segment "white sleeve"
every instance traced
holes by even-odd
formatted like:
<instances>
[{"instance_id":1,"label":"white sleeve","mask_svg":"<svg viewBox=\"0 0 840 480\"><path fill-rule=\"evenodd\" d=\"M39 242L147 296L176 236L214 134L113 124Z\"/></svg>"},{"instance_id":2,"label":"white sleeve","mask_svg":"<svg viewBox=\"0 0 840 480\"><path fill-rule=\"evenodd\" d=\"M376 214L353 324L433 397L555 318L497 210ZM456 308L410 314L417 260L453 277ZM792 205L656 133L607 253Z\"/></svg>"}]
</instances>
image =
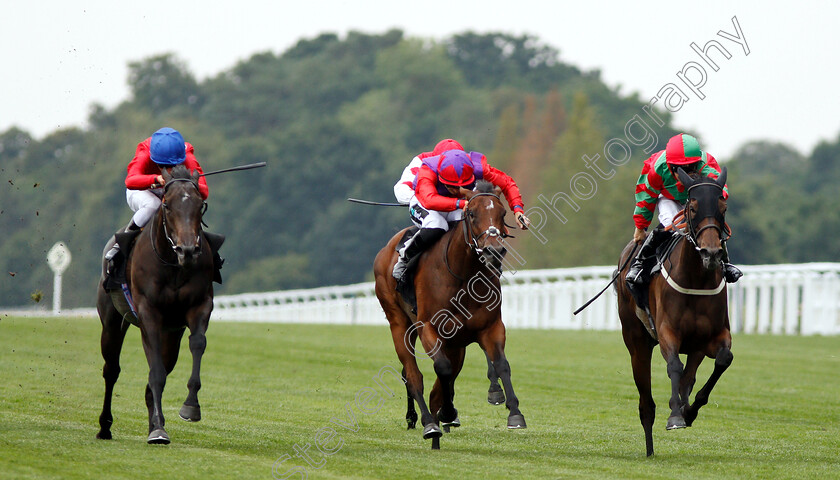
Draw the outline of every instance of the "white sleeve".
<instances>
[{"instance_id":1,"label":"white sleeve","mask_svg":"<svg viewBox=\"0 0 840 480\"><path fill-rule=\"evenodd\" d=\"M413 184L415 178L418 170L422 165L422 160L416 155L404 170L399 181L394 186L394 193L398 202L404 204L408 204L414 195Z\"/></svg>"}]
</instances>

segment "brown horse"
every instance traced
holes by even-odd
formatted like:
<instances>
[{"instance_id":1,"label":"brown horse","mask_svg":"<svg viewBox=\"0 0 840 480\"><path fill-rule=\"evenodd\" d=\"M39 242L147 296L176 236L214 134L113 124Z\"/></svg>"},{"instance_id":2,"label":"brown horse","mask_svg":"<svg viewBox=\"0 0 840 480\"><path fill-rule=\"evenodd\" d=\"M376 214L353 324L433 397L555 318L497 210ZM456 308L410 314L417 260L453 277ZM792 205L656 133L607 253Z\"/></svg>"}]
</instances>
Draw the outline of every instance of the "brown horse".
<instances>
[{"instance_id":1,"label":"brown horse","mask_svg":"<svg viewBox=\"0 0 840 480\"><path fill-rule=\"evenodd\" d=\"M681 169L678 174L680 181L688 190L688 198L684 211L686 226L675 246L661 266L661 273L651 280L648 297L653 326L647 325L647 314L638 307L624 281L626 271L619 272L617 287L618 307L624 342L630 354L634 380L640 395L639 412L645 435L647 456L653 455L652 426L654 422L655 406L651 391L651 359L653 347L659 342L661 353L667 363L667 374L671 381L670 413L666 427L667 431L691 426L719 378L732 362L730 327L727 306L727 293L721 269L722 245L730 233L724 219L726 208L723 190L726 180L725 166L718 179L688 177ZM697 370L705 356L715 359L714 370L707 382L697 393L692 404L688 400L695 383ZM635 249L632 242L623 250L619 265L626 265L628 258ZM679 354L686 354L686 366L681 362Z\"/></svg>"},{"instance_id":2,"label":"brown horse","mask_svg":"<svg viewBox=\"0 0 840 480\"><path fill-rule=\"evenodd\" d=\"M143 345L150 370L145 398L149 413L149 430L148 443L169 444L170 440L164 428L161 400L166 378L176 364L181 340L186 327L190 329L189 345L193 359L192 373L188 382L189 393L180 411L181 418L190 421L199 421L201 417L197 393L201 386L199 371L201 360L206 344L205 334L213 306L213 286L214 265L211 248L201 228L204 203L198 189L198 174L178 165L169 173L164 171L165 189L161 205L155 216L140 234L126 261L126 278L134 304ZM105 396L97 439L112 439L111 399L114 385L120 373L119 358L124 338L129 325L118 311L101 281L98 289L97 308L102 325L101 348L104 361Z\"/></svg>"},{"instance_id":3,"label":"brown horse","mask_svg":"<svg viewBox=\"0 0 840 480\"><path fill-rule=\"evenodd\" d=\"M488 400L503 398L509 411L508 428L525 428L526 424L512 386L510 367L504 352L506 333L501 317L501 292L499 280L501 260L506 252L502 240L507 234L504 218L506 211L497 191L488 182L479 182L476 192L465 193L468 202L464 220L450 230L433 246L421 255L414 279L417 307L416 315L397 292L392 270L397 258L396 246L406 230L396 234L378 254L374 262L375 290L389 323L396 352L402 364L408 399L407 421L409 429L414 428L417 418L414 408L415 400L420 409L424 439L433 439L432 448L437 450L442 433L439 423L447 430L461 425L454 404L454 383L462 368L467 346L476 341L489 359L488 377L491 381L491 394L497 377L501 380L506 395L496 395ZM430 394L428 408L423 396L423 377L417 365L414 347L418 336L427 354L433 361L437 379Z\"/></svg>"}]
</instances>

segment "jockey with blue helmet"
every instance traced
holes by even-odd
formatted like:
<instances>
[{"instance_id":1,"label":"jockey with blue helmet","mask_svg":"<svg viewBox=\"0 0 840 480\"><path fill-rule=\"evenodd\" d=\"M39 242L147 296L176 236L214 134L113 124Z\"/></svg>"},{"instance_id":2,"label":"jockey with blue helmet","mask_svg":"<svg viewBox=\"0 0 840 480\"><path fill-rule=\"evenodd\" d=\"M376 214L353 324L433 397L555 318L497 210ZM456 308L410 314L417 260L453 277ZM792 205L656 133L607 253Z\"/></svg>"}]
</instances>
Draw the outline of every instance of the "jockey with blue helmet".
<instances>
[{"instance_id":1,"label":"jockey with blue helmet","mask_svg":"<svg viewBox=\"0 0 840 480\"><path fill-rule=\"evenodd\" d=\"M447 139L447 146L457 144L456 148L423 158L412 183L414 195L408 201L410 218L420 229L399 251L399 258L393 269L393 276L402 282L408 262L438 240L449 229L449 222L461 220L468 203L463 194L463 189L472 190L477 180L485 180L501 188L506 198L520 228L527 229L530 222L524 214L524 205L517 185L509 175L488 165L485 155L478 152L465 152L454 140Z\"/></svg>"},{"instance_id":2,"label":"jockey with blue helmet","mask_svg":"<svg viewBox=\"0 0 840 480\"><path fill-rule=\"evenodd\" d=\"M139 230L148 223L160 206L164 190L163 170L182 164L192 171L203 172L194 155L194 147L185 141L182 135L175 128L163 127L137 145L135 155L127 167L127 175L125 181L127 203L134 213L131 222L123 231ZM198 185L201 196L206 200L209 195L209 190L204 177L199 177ZM104 257L110 261L120 249L116 243Z\"/></svg>"}]
</instances>

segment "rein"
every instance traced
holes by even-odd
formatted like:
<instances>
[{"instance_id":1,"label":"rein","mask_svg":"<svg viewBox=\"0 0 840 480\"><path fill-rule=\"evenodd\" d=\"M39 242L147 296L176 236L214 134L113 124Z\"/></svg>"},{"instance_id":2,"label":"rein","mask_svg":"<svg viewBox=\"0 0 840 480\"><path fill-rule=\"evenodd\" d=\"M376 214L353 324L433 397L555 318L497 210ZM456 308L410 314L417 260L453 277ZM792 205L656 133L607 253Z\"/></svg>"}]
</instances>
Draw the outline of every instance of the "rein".
<instances>
[{"instance_id":1,"label":"rein","mask_svg":"<svg viewBox=\"0 0 840 480\"><path fill-rule=\"evenodd\" d=\"M706 229L713 228L717 230L721 243L731 238L731 230L720 211L716 208L713 214L708 214L701 218L701 221L707 218L713 218L719 223L710 223L698 229L695 228L695 219L689 215L689 202L687 202L683 210L675 216L674 231L691 244L697 252L701 251L698 245L698 236ZM662 275L668 285L678 292L686 295L711 296L719 294L725 287L726 282L723 276L719 285L711 289L696 289L683 287L676 282L667 270L664 261L660 263ZM688 192L699 186L716 186L722 193L723 187L714 183L700 183L689 187ZM670 256L676 244L675 242L670 248L667 254L666 261L673 266ZM684 220L684 224L677 228L676 221L679 216Z\"/></svg>"},{"instance_id":2,"label":"rein","mask_svg":"<svg viewBox=\"0 0 840 480\"><path fill-rule=\"evenodd\" d=\"M465 244L479 255L483 253L483 248L479 246L478 241L485 236L494 237L501 236L502 238L513 237L499 230L496 226L491 226L486 230L477 236L473 235L471 223L467 217L465 212L465 216L460 220L464 225L463 231ZM444 254L444 262L450 274L459 281L465 281L465 279L454 273L449 263L448 254L449 248L454 234L449 236ZM501 197L492 193L477 193L470 198L467 202L467 207L474 198L482 196L491 196L497 199L501 203Z\"/></svg>"},{"instance_id":3,"label":"rein","mask_svg":"<svg viewBox=\"0 0 840 480\"><path fill-rule=\"evenodd\" d=\"M717 230L721 241L727 241L731 236L731 230L725 220L724 216L716 208L713 214L702 217L701 221L707 218L714 218L722 227L715 223L708 224L696 230L694 224L694 218L689 216L689 202L686 202L683 212L683 217L686 221L686 233L684 234L698 252L699 251L698 242L698 237L705 229L713 228ZM701 186L715 186L723 193L723 187L715 183L700 183L692 185L688 189L689 196L692 189ZM680 232L676 228L675 231Z\"/></svg>"},{"instance_id":4,"label":"rein","mask_svg":"<svg viewBox=\"0 0 840 480\"><path fill-rule=\"evenodd\" d=\"M164 188L164 195L159 209L159 213L163 227L164 236L168 241L173 252L177 255L175 242L171 238L168 231L165 212L166 206L166 202L165 197L169 187L175 183L180 182L189 182L198 190L198 186L196 182L191 179L181 178L174 178L167 182ZM179 267L179 263L171 263L162 258L157 249L155 244L154 225L155 221L150 223L150 241L153 251L160 262L167 266ZM197 235L197 255L201 255L201 235ZM203 216L206 211L208 206L204 201L200 214L203 224Z\"/></svg>"}]
</instances>

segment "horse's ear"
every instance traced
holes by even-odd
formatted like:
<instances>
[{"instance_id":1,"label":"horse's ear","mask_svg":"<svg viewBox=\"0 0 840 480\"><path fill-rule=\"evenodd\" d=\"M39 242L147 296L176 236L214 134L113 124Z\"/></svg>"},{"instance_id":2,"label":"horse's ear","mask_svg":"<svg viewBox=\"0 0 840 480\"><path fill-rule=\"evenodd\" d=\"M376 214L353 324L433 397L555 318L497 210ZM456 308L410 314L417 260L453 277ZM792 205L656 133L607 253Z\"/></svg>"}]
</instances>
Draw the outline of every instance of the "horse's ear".
<instances>
[{"instance_id":1,"label":"horse's ear","mask_svg":"<svg viewBox=\"0 0 840 480\"><path fill-rule=\"evenodd\" d=\"M722 188L726 185L727 175L727 168L724 166L721 167L721 172L716 181L717 184Z\"/></svg>"},{"instance_id":2,"label":"horse's ear","mask_svg":"<svg viewBox=\"0 0 840 480\"><path fill-rule=\"evenodd\" d=\"M677 172L678 178L685 188L687 188L693 185L694 181L681 167L677 167Z\"/></svg>"},{"instance_id":3,"label":"horse's ear","mask_svg":"<svg viewBox=\"0 0 840 480\"><path fill-rule=\"evenodd\" d=\"M192 170L191 173L191 177L194 182L198 182L200 175L198 171L196 170Z\"/></svg>"},{"instance_id":4,"label":"horse's ear","mask_svg":"<svg viewBox=\"0 0 840 480\"><path fill-rule=\"evenodd\" d=\"M163 176L165 183L169 183L172 177L171 172L169 168L163 168L160 170L162 170L161 175Z\"/></svg>"},{"instance_id":5,"label":"horse's ear","mask_svg":"<svg viewBox=\"0 0 840 480\"><path fill-rule=\"evenodd\" d=\"M502 188L497 185L495 185L494 188L494 192L496 196L501 196L502 194Z\"/></svg>"}]
</instances>

